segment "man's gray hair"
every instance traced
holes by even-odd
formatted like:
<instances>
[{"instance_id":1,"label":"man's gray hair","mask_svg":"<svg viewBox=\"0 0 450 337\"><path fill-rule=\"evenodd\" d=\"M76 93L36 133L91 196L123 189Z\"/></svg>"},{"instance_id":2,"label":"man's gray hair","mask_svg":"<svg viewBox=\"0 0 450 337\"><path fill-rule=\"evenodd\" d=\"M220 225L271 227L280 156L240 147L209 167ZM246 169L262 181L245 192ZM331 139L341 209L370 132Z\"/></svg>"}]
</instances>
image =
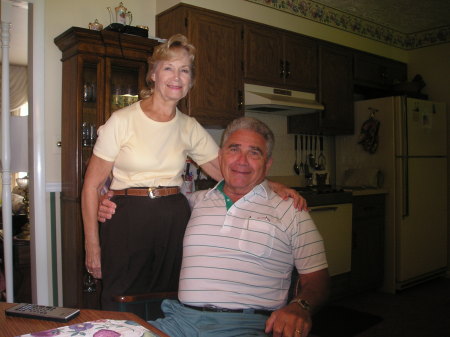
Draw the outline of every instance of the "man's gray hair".
<instances>
[{"instance_id":1,"label":"man's gray hair","mask_svg":"<svg viewBox=\"0 0 450 337\"><path fill-rule=\"evenodd\" d=\"M250 130L255 132L261 135L266 141L267 157L271 158L275 142L273 133L267 125L261 121L255 118L249 117L242 117L236 119L229 123L227 127L223 133L221 143L221 147L225 143L232 133L242 129Z\"/></svg>"}]
</instances>

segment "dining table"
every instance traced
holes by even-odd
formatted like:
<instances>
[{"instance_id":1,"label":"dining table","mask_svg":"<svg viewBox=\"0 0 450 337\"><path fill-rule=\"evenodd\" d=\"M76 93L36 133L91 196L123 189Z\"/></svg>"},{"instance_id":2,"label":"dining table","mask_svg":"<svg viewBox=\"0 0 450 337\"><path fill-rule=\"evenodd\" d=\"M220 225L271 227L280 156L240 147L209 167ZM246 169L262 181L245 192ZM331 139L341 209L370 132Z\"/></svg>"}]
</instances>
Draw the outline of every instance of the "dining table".
<instances>
[{"instance_id":1,"label":"dining table","mask_svg":"<svg viewBox=\"0 0 450 337\"><path fill-rule=\"evenodd\" d=\"M58 322L45 320L8 316L4 313L6 309L17 304L17 303L0 302L0 337L9 337L16 336L65 327L71 325L79 324L101 320L105 320L132 321L142 326L150 331L154 335L161 337L170 337L135 314L127 312L106 311L89 309L81 309L79 315L67 322Z\"/></svg>"}]
</instances>

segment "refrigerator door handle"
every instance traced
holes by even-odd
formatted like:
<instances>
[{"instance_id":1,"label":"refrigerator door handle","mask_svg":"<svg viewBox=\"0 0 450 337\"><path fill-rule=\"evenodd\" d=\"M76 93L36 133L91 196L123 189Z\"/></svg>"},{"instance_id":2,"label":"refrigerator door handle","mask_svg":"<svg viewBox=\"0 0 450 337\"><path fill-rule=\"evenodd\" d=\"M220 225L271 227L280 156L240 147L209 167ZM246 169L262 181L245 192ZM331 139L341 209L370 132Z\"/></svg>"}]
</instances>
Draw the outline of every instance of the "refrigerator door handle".
<instances>
[{"instance_id":1,"label":"refrigerator door handle","mask_svg":"<svg viewBox=\"0 0 450 337\"><path fill-rule=\"evenodd\" d=\"M409 177L408 166L408 158L404 156L402 158L402 172L403 170L402 177L402 217L404 218L409 216L409 186L408 181Z\"/></svg>"},{"instance_id":2,"label":"refrigerator door handle","mask_svg":"<svg viewBox=\"0 0 450 337\"><path fill-rule=\"evenodd\" d=\"M402 114L402 134L401 132L402 150L401 152L402 156L402 190L402 218L409 216L409 185L408 158L409 154L408 141L408 110L407 101L406 97L402 97L402 102L401 100L402 108L401 112Z\"/></svg>"}]
</instances>

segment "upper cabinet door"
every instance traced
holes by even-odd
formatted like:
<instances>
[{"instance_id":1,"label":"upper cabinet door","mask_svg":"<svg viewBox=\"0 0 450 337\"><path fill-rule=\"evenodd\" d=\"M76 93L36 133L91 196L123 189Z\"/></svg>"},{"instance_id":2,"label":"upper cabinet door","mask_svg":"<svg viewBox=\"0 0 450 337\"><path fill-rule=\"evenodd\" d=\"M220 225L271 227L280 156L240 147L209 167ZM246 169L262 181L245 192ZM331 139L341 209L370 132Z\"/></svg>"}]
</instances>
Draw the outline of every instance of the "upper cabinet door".
<instances>
[{"instance_id":1,"label":"upper cabinet door","mask_svg":"<svg viewBox=\"0 0 450 337\"><path fill-rule=\"evenodd\" d=\"M248 24L246 23L244 27L244 75L245 79L253 83L257 84L274 86L278 85L283 86L285 74L284 71L284 63L283 39L280 31L272 28L260 25Z\"/></svg>"},{"instance_id":2,"label":"upper cabinet door","mask_svg":"<svg viewBox=\"0 0 450 337\"><path fill-rule=\"evenodd\" d=\"M185 99L180 102L179 107L183 112L197 119L203 126L215 128L224 128L232 120L244 114L243 100L242 59L242 41L241 37L242 25L240 21L228 16L182 4L159 14L157 18L158 36L167 38L176 33L181 33L186 35L190 41L196 48L196 56L195 61L196 75L195 84Z\"/></svg>"},{"instance_id":3,"label":"upper cabinet door","mask_svg":"<svg viewBox=\"0 0 450 337\"><path fill-rule=\"evenodd\" d=\"M321 112L321 131L327 134L351 134L354 130L353 103L352 59L352 55L348 50L335 45L321 45L319 48L320 72L320 100L325 107L325 110Z\"/></svg>"},{"instance_id":4,"label":"upper cabinet door","mask_svg":"<svg viewBox=\"0 0 450 337\"><path fill-rule=\"evenodd\" d=\"M355 52L354 57L354 76L355 84L375 87L384 88L390 88L392 85L405 82L407 79L407 65L401 62L370 54L361 52Z\"/></svg>"},{"instance_id":5,"label":"upper cabinet door","mask_svg":"<svg viewBox=\"0 0 450 337\"><path fill-rule=\"evenodd\" d=\"M224 127L232 120L244 114L242 99L243 87L241 65L242 54L240 33L241 25L234 20L194 11L189 16L189 38L197 48L196 63L196 75L195 84L188 96L189 115L196 117L202 124L214 127Z\"/></svg>"},{"instance_id":6,"label":"upper cabinet door","mask_svg":"<svg viewBox=\"0 0 450 337\"><path fill-rule=\"evenodd\" d=\"M317 88L318 76L318 59L317 42L312 39L300 36L297 34L286 34L284 38L285 52L284 60L285 76L285 83L288 88L315 92Z\"/></svg>"},{"instance_id":7,"label":"upper cabinet door","mask_svg":"<svg viewBox=\"0 0 450 337\"><path fill-rule=\"evenodd\" d=\"M270 86L279 86L284 88L296 90L303 90L315 92L317 88L317 43L312 39L282 30L262 25L245 23L244 28L244 76L246 81L252 83Z\"/></svg>"}]
</instances>

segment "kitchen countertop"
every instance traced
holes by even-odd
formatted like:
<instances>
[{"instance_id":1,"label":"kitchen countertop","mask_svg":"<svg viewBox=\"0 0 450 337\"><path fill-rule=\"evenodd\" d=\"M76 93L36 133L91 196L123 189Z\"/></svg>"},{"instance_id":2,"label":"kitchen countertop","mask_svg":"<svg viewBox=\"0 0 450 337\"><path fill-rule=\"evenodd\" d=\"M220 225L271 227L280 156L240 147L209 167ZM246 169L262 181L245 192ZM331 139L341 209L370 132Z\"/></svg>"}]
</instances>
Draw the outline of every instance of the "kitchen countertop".
<instances>
[{"instance_id":1,"label":"kitchen countertop","mask_svg":"<svg viewBox=\"0 0 450 337\"><path fill-rule=\"evenodd\" d=\"M343 189L346 191L351 192L353 196L360 196L371 195L382 194L386 194L389 192L385 189Z\"/></svg>"},{"instance_id":2,"label":"kitchen countertop","mask_svg":"<svg viewBox=\"0 0 450 337\"><path fill-rule=\"evenodd\" d=\"M347 191L331 189L327 190L318 190L313 188L303 187L291 187L298 191L300 195L306 199L308 206L312 207L317 206L322 206L334 204L352 203L352 198L353 196L351 192Z\"/></svg>"}]
</instances>

